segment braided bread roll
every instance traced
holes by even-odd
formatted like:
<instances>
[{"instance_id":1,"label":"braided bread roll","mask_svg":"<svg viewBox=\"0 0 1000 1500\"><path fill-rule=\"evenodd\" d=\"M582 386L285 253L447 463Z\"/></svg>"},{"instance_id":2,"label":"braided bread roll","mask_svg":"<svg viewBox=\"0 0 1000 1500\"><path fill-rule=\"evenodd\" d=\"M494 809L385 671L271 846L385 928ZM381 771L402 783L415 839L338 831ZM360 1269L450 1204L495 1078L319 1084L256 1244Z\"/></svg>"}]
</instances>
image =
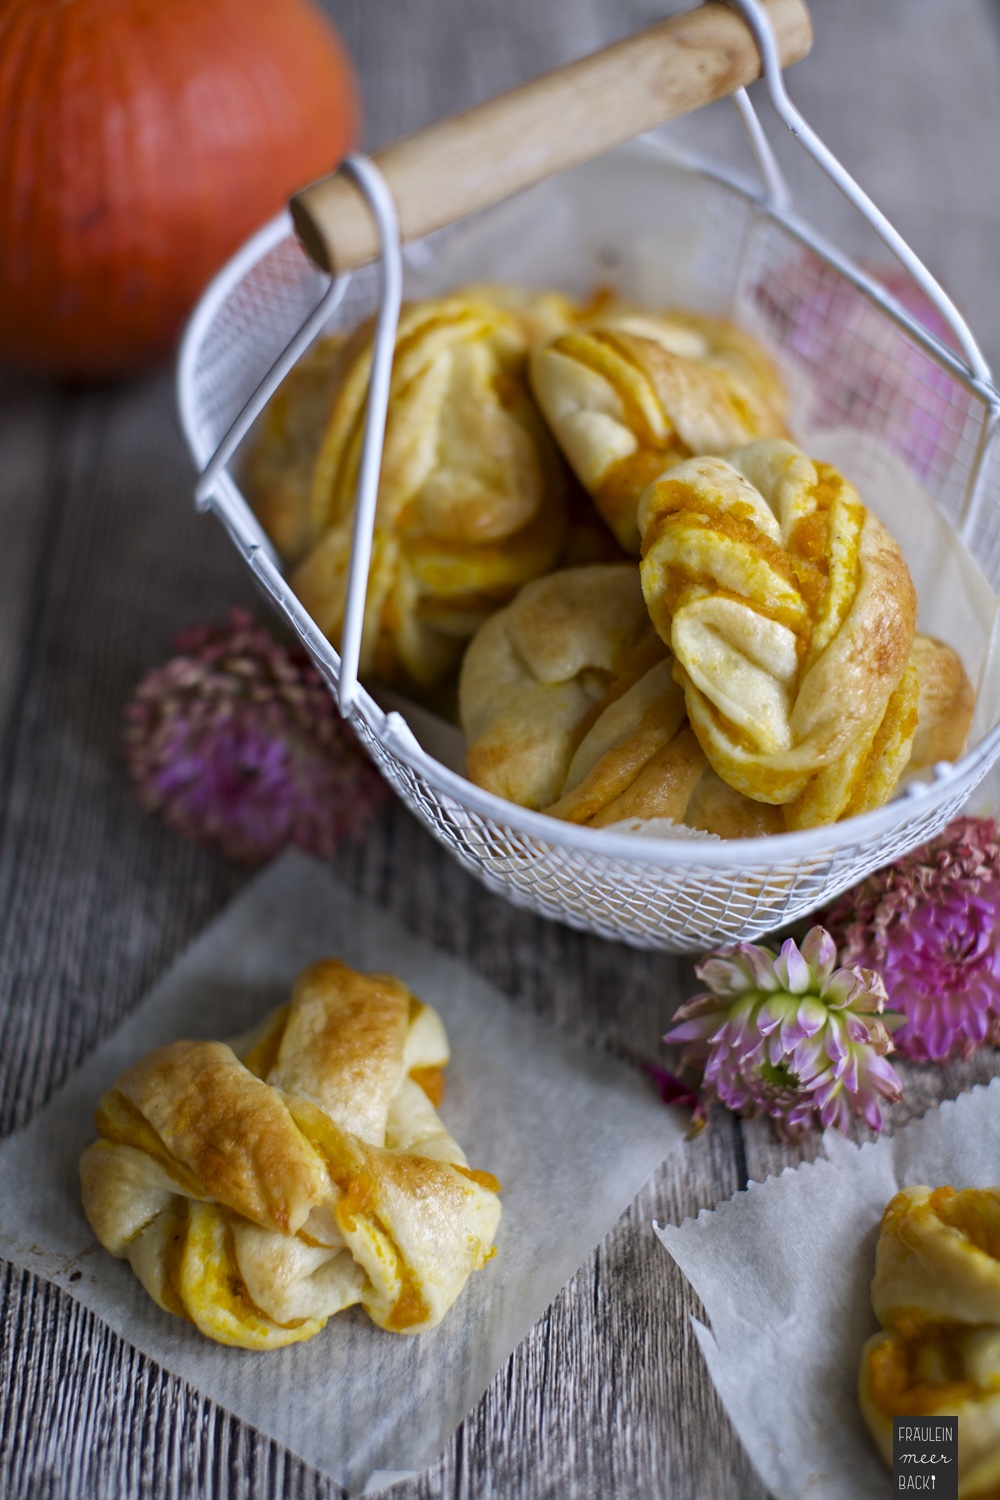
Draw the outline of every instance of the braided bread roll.
<instances>
[{"instance_id":1,"label":"braided bread roll","mask_svg":"<svg viewBox=\"0 0 1000 1500\"><path fill-rule=\"evenodd\" d=\"M657 315L613 308L587 329L566 331L531 353L531 386L553 433L580 480L626 552L639 555L638 503L646 486L673 463L693 455L721 453L757 437L786 435L784 390L771 360L750 336L726 321L678 312Z\"/></svg>"},{"instance_id":2,"label":"braided bread roll","mask_svg":"<svg viewBox=\"0 0 1000 1500\"><path fill-rule=\"evenodd\" d=\"M683 692L673 680L671 656L651 625L634 563L571 568L528 584L511 604L488 620L468 647L460 680L460 717L468 740L467 773L472 781L504 798L567 820L599 827L626 819L666 818L727 837L751 836L780 828L776 812L739 796L713 775L686 721Z\"/></svg>"},{"instance_id":3,"label":"braided bread roll","mask_svg":"<svg viewBox=\"0 0 1000 1500\"><path fill-rule=\"evenodd\" d=\"M437 1094L449 1047L439 1017L391 976L359 974L333 959L312 965L297 980L291 1000L236 1048L217 1042L179 1042L153 1052L123 1074L97 1107L98 1139L80 1159L84 1209L98 1239L115 1257L126 1258L154 1301L222 1343L264 1350L311 1338L336 1311L360 1302L376 1324L396 1332L418 1332L438 1324L472 1273L488 1260L501 1213L494 1178L469 1170L465 1155L444 1129L428 1094Z\"/></svg>"},{"instance_id":4,"label":"braided bread roll","mask_svg":"<svg viewBox=\"0 0 1000 1500\"><path fill-rule=\"evenodd\" d=\"M567 529L564 468L526 387L526 359L530 342L550 321L535 309L520 313L462 295L406 306L400 319L390 391L360 662L362 673L429 686L448 675L477 626L526 581L551 569L563 548ZM312 470L309 525L316 539L292 575L292 586L321 629L337 644L343 624L355 497L372 352L372 327L366 323L348 340L338 360L330 402Z\"/></svg>"},{"instance_id":5,"label":"braided bread roll","mask_svg":"<svg viewBox=\"0 0 1000 1500\"><path fill-rule=\"evenodd\" d=\"M916 597L898 545L836 469L812 462L789 442L763 439L720 458L689 459L661 476L643 494L639 516L643 539L642 585L653 623L676 657L675 676L683 687L691 726L712 766L728 784L751 798L783 807L787 828L816 826L881 805L891 794L907 761L917 721L918 677L909 659L915 631Z\"/></svg>"},{"instance_id":6,"label":"braided bread roll","mask_svg":"<svg viewBox=\"0 0 1000 1500\"><path fill-rule=\"evenodd\" d=\"M919 689L918 700L918 722L907 770L916 771L943 761L952 762L960 758L965 748L974 715L975 693L959 658L950 647L933 637L916 635L909 660L917 672Z\"/></svg>"},{"instance_id":7,"label":"braided bread roll","mask_svg":"<svg viewBox=\"0 0 1000 1500\"><path fill-rule=\"evenodd\" d=\"M240 478L259 521L286 563L297 563L317 540L319 533L310 509L313 472L345 337L338 333L320 340L293 368L258 418Z\"/></svg>"},{"instance_id":8,"label":"braided bread roll","mask_svg":"<svg viewBox=\"0 0 1000 1500\"><path fill-rule=\"evenodd\" d=\"M885 1211L877 1250L871 1302L884 1329L868 1340L862 1352L858 1392L863 1413L886 1463L893 1466L893 1416L958 1415L958 1492L961 1497L994 1497L1000 1488L1000 1189L964 1190L916 1186L897 1193Z\"/></svg>"},{"instance_id":9,"label":"braided bread roll","mask_svg":"<svg viewBox=\"0 0 1000 1500\"><path fill-rule=\"evenodd\" d=\"M936 1190L917 1185L897 1193L884 1212L876 1258L876 1272L872 1284L872 1306L882 1325L913 1333L925 1325L948 1321L972 1325L994 1324L1000 1329L1000 1189L970 1189L959 1192L948 1186Z\"/></svg>"}]
</instances>

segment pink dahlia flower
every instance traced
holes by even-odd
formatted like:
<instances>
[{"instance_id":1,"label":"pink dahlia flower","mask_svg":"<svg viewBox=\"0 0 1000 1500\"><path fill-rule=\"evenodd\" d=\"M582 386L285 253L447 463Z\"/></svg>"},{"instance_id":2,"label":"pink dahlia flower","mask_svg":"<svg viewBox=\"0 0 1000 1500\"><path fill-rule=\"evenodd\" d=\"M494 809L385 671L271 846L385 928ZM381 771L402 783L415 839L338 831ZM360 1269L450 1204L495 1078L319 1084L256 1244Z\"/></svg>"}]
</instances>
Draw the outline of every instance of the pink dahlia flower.
<instances>
[{"instance_id":1,"label":"pink dahlia flower","mask_svg":"<svg viewBox=\"0 0 1000 1500\"><path fill-rule=\"evenodd\" d=\"M905 1018L893 1037L901 1053L918 1061L966 1060L979 1045L1000 1043L1000 832L994 820L963 817L953 822L942 834L838 898L823 917L839 948L842 962L874 964L883 975L891 1006Z\"/></svg>"},{"instance_id":2,"label":"pink dahlia flower","mask_svg":"<svg viewBox=\"0 0 1000 1500\"><path fill-rule=\"evenodd\" d=\"M901 1081L885 1055L893 1048L890 1033L881 1016L887 998L879 975L869 970L836 967L837 950L828 932L814 926L800 948L789 938L779 952L747 942L719 949L695 968L710 989L681 1006L665 1042L686 1045L685 1061L702 1063L705 1088L741 1115L768 1114L785 1137L796 1137L815 1124L847 1131L854 1115L863 1118L875 1132L882 1129L881 1100L895 1101L902 1095Z\"/></svg>"},{"instance_id":3,"label":"pink dahlia flower","mask_svg":"<svg viewBox=\"0 0 1000 1500\"><path fill-rule=\"evenodd\" d=\"M201 626L177 638L177 656L143 678L126 710L126 755L129 773L144 809L158 811L172 828L235 859L257 862L291 843L321 856L331 855L343 837L358 835L387 794L383 783L357 749L337 716L330 694L304 652L284 648L244 610L233 609L228 628Z\"/></svg>"}]
</instances>

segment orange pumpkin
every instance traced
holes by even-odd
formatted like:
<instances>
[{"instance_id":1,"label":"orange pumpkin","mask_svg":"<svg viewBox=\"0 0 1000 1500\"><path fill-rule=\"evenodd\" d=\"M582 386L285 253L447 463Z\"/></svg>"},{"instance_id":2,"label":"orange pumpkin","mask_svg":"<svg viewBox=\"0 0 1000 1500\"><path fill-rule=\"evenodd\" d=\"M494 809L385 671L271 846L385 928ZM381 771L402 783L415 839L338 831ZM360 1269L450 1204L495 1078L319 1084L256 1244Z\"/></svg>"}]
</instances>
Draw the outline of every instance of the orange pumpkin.
<instances>
[{"instance_id":1,"label":"orange pumpkin","mask_svg":"<svg viewBox=\"0 0 1000 1500\"><path fill-rule=\"evenodd\" d=\"M150 364L168 353L199 291L219 265L301 185L331 170L358 137L358 95L350 61L330 24L307 0L0 0L0 359L73 377L114 374Z\"/></svg>"}]
</instances>

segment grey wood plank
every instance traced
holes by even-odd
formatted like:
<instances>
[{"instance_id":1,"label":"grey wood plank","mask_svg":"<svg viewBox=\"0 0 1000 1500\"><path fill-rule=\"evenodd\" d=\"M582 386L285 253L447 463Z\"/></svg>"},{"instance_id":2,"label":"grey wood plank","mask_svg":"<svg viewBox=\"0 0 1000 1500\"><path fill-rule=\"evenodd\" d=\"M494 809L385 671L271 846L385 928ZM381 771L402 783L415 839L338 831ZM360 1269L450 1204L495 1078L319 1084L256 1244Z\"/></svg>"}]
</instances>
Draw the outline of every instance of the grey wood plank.
<instances>
[{"instance_id":1,"label":"grey wood plank","mask_svg":"<svg viewBox=\"0 0 1000 1500\"><path fill-rule=\"evenodd\" d=\"M197 851L159 839L159 831L138 813L124 783L121 741L122 709L141 671L168 652L176 628L200 617L225 617L228 602L253 598L221 535L194 518L188 497L189 473L175 428L168 380L78 397L63 427L64 501L57 530L47 538L47 568L38 608L39 623L25 656L26 685L15 730L9 738L0 819L0 984L6 1003L0 1029L3 1126L19 1124L116 1020L203 917L240 877Z\"/></svg>"},{"instance_id":2,"label":"grey wood plank","mask_svg":"<svg viewBox=\"0 0 1000 1500\"><path fill-rule=\"evenodd\" d=\"M67 400L50 382L8 374L0 376L0 533L5 541L0 553L0 592L4 627L0 640L0 743L6 732L24 682L23 669L26 647L36 620L39 574L45 570L44 543L55 512L61 503L60 460L53 439Z\"/></svg>"},{"instance_id":3,"label":"grey wood plank","mask_svg":"<svg viewBox=\"0 0 1000 1500\"><path fill-rule=\"evenodd\" d=\"M435 0L434 6L420 8L411 0L381 0L374 6L363 0L324 0L324 8L333 18L358 65L364 87L364 148L372 150L446 115L453 114L674 13L691 8L682 0L653 5L647 0L562 0L558 3L536 4L518 0L499 7L488 0Z\"/></svg>"}]
</instances>

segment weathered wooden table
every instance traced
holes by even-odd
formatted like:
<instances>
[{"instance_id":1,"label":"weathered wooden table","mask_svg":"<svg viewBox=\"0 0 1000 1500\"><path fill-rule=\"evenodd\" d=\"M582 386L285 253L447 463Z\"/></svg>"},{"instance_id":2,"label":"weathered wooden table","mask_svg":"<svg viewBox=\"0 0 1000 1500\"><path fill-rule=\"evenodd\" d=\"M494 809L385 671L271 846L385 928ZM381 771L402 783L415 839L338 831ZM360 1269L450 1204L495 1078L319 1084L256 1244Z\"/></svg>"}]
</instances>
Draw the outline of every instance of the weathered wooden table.
<instances>
[{"instance_id":1,"label":"weathered wooden table","mask_svg":"<svg viewBox=\"0 0 1000 1500\"><path fill-rule=\"evenodd\" d=\"M166 373L112 389L72 390L11 375L3 380L0 456L0 1131L22 1126L247 877L246 872L184 843L138 811L124 783L121 709L136 678L168 654L176 630L255 600L242 567L218 527L192 513L190 470L175 416L171 376ZM688 1327L695 1298L649 1230L653 1217L677 1222L802 1155L776 1145L767 1128L714 1113L709 1129L663 1167L517 1350L431 1471L393 1492L401 1496L755 1497L764 1495L717 1400ZM992 359L1000 362L1000 299L995 296L1000 207L995 162L1000 139L1000 11L991 0L813 0L817 45L790 79L798 103L962 303ZM0 1339L0 1495L14 1497L330 1497L337 1488L155 1367L54 1288L6 1266ZM672 1000L690 977L680 962L587 938L516 911L472 882L396 804L362 847L344 847L336 873L426 938L467 960L515 999L601 1047L653 1055ZM327 0L360 67L367 110L366 144L376 146L659 18L665 7L644 0ZM786 139L778 143L802 211L858 255L877 254L844 205ZM906 1071L907 1095L894 1124L998 1070L989 1052L960 1068ZM722 104L674 127L680 138L734 162L746 161L731 107Z\"/></svg>"}]
</instances>

